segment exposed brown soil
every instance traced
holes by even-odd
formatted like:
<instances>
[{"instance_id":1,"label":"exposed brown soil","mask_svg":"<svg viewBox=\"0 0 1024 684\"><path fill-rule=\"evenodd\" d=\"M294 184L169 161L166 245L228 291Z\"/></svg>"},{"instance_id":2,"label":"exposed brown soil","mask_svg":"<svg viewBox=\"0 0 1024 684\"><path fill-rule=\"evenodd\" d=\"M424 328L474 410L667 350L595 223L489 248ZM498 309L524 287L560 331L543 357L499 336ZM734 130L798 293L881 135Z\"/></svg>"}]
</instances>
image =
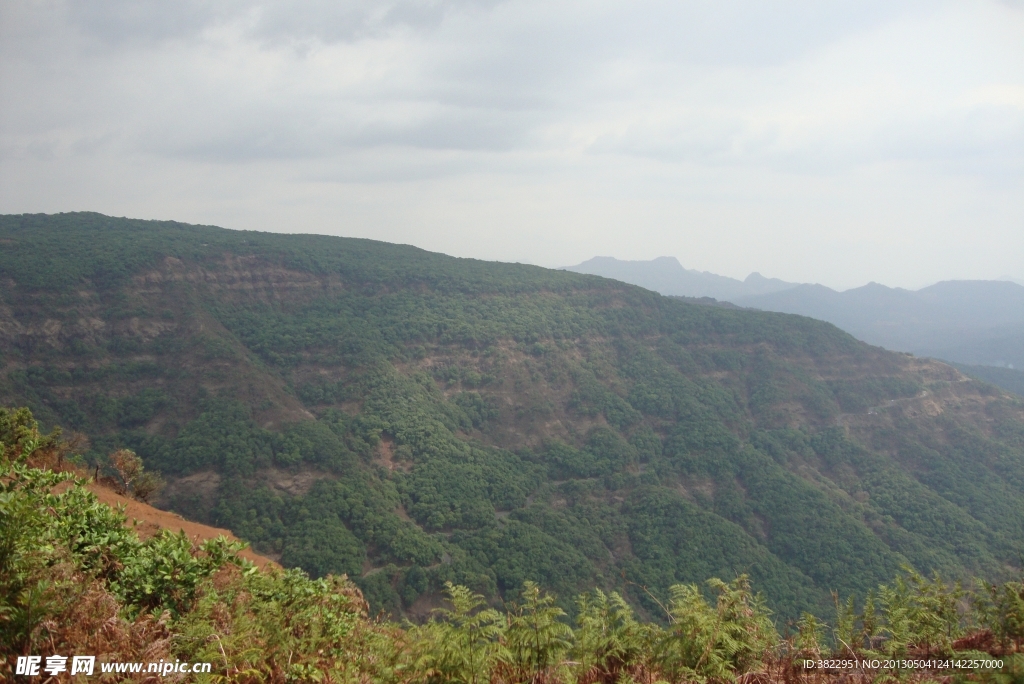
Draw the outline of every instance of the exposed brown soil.
<instances>
[{"instance_id":1,"label":"exposed brown soil","mask_svg":"<svg viewBox=\"0 0 1024 684\"><path fill-rule=\"evenodd\" d=\"M394 440L391 436L382 435L377 451L377 461L384 465L390 471L394 471L396 467L394 456Z\"/></svg>"},{"instance_id":2,"label":"exposed brown soil","mask_svg":"<svg viewBox=\"0 0 1024 684\"><path fill-rule=\"evenodd\" d=\"M102 484L92 481L87 486L97 497L102 502L112 507L123 506L129 522L143 540L155 536L165 529L177 533L182 530L196 543L223 536L233 541L241 541L229 531L189 521L176 514L161 510L149 505L121 495ZM281 568L277 563L253 551L247 547L238 554L262 568L272 567Z\"/></svg>"},{"instance_id":3,"label":"exposed brown soil","mask_svg":"<svg viewBox=\"0 0 1024 684\"><path fill-rule=\"evenodd\" d=\"M221 478L220 474L211 470L201 470L182 477L168 477L164 486L154 498L155 505L161 508L173 508L172 502L176 499L187 494L198 499L205 510L212 510L217 502L217 493Z\"/></svg>"},{"instance_id":4,"label":"exposed brown soil","mask_svg":"<svg viewBox=\"0 0 1024 684\"><path fill-rule=\"evenodd\" d=\"M158 509L150 505L120 494L114 490L109 482L101 478L99 482L90 478L85 487L95 495L99 501L111 507L122 506L127 517L126 526L132 527L142 539L152 538L165 529L175 533L183 531L196 544L222 536L232 541L241 541L229 531L187 520L179 515ZM238 554L261 568L281 568L279 564L266 557L256 553L247 547ZM87 474L75 468L65 466L52 468L55 470L75 472L78 476L85 478ZM69 487L69 483L61 483L56 491ZM36 467L47 467L46 463L34 463Z\"/></svg>"},{"instance_id":5,"label":"exposed brown soil","mask_svg":"<svg viewBox=\"0 0 1024 684\"><path fill-rule=\"evenodd\" d=\"M263 480L275 488L292 496L301 496L307 494L317 481L325 479L335 479L334 477L321 471L305 468L294 471L272 468L267 468L260 473Z\"/></svg>"}]
</instances>

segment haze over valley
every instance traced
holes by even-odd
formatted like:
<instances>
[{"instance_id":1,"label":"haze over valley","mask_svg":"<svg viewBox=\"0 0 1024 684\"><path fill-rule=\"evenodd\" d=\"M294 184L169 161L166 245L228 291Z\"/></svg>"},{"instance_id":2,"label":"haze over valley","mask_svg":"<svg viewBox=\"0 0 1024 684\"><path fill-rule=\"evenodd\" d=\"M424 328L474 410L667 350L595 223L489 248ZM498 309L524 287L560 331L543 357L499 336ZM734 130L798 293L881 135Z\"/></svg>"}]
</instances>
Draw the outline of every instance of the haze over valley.
<instances>
[{"instance_id":1,"label":"haze over valley","mask_svg":"<svg viewBox=\"0 0 1024 684\"><path fill-rule=\"evenodd\" d=\"M1024 327L1024 285L1009 278L986 281L945 281L914 291L872 283L840 292L821 285L790 283L753 273L743 281L683 268L675 258L663 257L650 261L626 261L601 256L564 269L621 280L671 296L716 299L743 307L803 315L827 321L871 344L961 364L968 372L1019 394L1024 388Z\"/></svg>"}]
</instances>

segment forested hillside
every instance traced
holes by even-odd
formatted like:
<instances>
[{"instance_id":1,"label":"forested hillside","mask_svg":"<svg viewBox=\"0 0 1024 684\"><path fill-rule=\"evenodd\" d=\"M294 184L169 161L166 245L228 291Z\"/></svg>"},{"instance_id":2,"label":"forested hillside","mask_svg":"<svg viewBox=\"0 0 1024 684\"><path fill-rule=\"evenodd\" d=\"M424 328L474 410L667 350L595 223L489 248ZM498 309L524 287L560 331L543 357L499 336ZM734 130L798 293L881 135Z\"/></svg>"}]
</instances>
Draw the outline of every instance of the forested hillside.
<instances>
[{"instance_id":1,"label":"forested hillside","mask_svg":"<svg viewBox=\"0 0 1024 684\"><path fill-rule=\"evenodd\" d=\"M888 287L874 283L840 292L820 285L789 283L752 273L744 281L683 268L674 257L662 257L649 261L624 261L609 257L597 257L564 270L603 276L650 289L665 295L718 300L717 305L741 307L807 316L832 323L861 340L893 350L949 361L966 373L1020 395L1024 390L1017 368L1024 367L1024 287L1012 281L944 281L915 291Z\"/></svg>"},{"instance_id":2,"label":"forested hillside","mask_svg":"<svg viewBox=\"0 0 1024 684\"><path fill-rule=\"evenodd\" d=\"M1024 371L1013 368L1006 368L990 366L977 366L962 364L953 364L960 370L970 376L993 384L1020 396L1024 396Z\"/></svg>"},{"instance_id":3,"label":"forested hillside","mask_svg":"<svg viewBox=\"0 0 1024 684\"><path fill-rule=\"evenodd\" d=\"M443 604L420 626L369 617L362 593L345 576L331 575L314 580L301 570L254 565L238 554L241 545L220 535L202 540L166 528L154 534L92 493L127 487L132 476L121 458L118 476L102 484L74 465L76 446L56 432L43 434L28 409L0 409L0 677L5 681L78 681L97 675L101 681L282 683L439 684L450 682L508 684L609 684L623 682L725 684L738 681L786 684L885 680L928 682L949 678L996 684L1018 681L1024 672L1024 585L980 583L973 589L904 571L857 607L853 598L837 601L836 618L827 624L806 613L786 636L780 635L761 596L753 592L745 574L727 583L713 577L704 584L709 598L698 584L674 584L663 607L666 626L640 620L621 594L594 589L576 596L573 621L550 595L529 581L497 611L467 587L445 583Z\"/></svg>"},{"instance_id":4,"label":"forested hillside","mask_svg":"<svg viewBox=\"0 0 1024 684\"><path fill-rule=\"evenodd\" d=\"M457 259L405 246L322 236L268 234L83 214L0 216L0 405L29 405L40 420L88 435L87 461L103 467L114 449L131 448L167 480L159 504L232 531L287 567L300 566L315 576L345 572L356 581L375 608L422 618L435 606L446 581L467 586L491 600L516 593L532 579L576 612L570 597L594 587L621 592L645 617L658 617L672 585L747 574L781 622L809 611L831 613L831 592L861 597L908 565L923 573L1004 580L1019 572L1024 545L1024 403L942 364L867 346L828 324L796 316L696 305L602 278L527 266Z\"/></svg>"}]
</instances>

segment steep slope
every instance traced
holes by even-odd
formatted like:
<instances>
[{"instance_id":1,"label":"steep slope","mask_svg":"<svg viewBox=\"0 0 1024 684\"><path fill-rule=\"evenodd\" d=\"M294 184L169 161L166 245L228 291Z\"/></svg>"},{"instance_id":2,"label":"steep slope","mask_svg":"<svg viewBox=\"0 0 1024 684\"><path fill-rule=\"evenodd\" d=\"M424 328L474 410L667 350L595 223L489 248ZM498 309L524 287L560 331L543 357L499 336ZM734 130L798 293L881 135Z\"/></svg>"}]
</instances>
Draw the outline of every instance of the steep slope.
<instances>
[{"instance_id":1,"label":"steep slope","mask_svg":"<svg viewBox=\"0 0 1024 684\"><path fill-rule=\"evenodd\" d=\"M782 618L827 607L830 590L861 595L908 563L925 572L996 577L1017 571L1024 534L1024 404L945 365L867 346L828 324L801 317L694 305L606 279L525 266L456 259L404 246L320 236L289 236L71 214L0 217L0 402L30 405L39 418L88 433L98 462L115 447L130 446L171 481L162 505L234 532L286 566L299 565L313 573L348 572L376 606L422 615L447 579L493 596L515 590L530 578L568 598L589 585L620 589L653 615L669 584L748 573Z\"/></svg>"},{"instance_id":2,"label":"steep slope","mask_svg":"<svg viewBox=\"0 0 1024 684\"><path fill-rule=\"evenodd\" d=\"M853 645L863 657L857 677L924 683L964 675L972 660L997 661L975 665L969 680L1011 682L1022 666L1021 582L961 588L905 571L892 585L877 587L879 610L866 606L838 625L833 646L808 633L804 616L799 639L781 637L766 606L742 575L729 583L709 579L710 596L702 596L697 585L674 585L666 608L675 618L671 625L641 624L619 594L591 591L580 595L575 625L534 583L499 610L473 611L484 602L466 586L446 586L444 608L421 626L369 618L366 600L347 578L332 575L313 580L300 570L250 566L236 554L238 544L218 536L176 534L177 522L155 535L89 491L87 481L65 472L76 447L56 434L42 434L28 409L0 409L0 532L5 543L0 558L0 613L5 617L0 642L0 676L6 681L51 674L73 653L93 656L82 676L150 681L170 675L170 681L302 682L400 684L428 681L462 682L485 681L562 683L640 681L683 682L756 679L761 683L850 681L851 668L808 671L803 658L844 659ZM143 515L172 516L142 507ZM35 669L23 653L37 656Z\"/></svg>"},{"instance_id":3,"label":"steep slope","mask_svg":"<svg viewBox=\"0 0 1024 684\"><path fill-rule=\"evenodd\" d=\"M206 541L223 537L232 542L239 541L230 531L205 525L184 519L179 515L156 508L148 504L122 495L110 488L97 483L91 483L86 487L96 496L97 500L115 509L120 509L127 517L126 523L144 540L155 536L166 530L174 534L184 532L196 547ZM237 552L240 557L250 561L261 568L281 567L264 556L254 552L248 547Z\"/></svg>"},{"instance_id":4,"label":"steep slope","mask_svg":"<svg viewBox=\"0 0 1024 684\"><path fill-rule=\"evenodd\" d=\"M953 364L960 370L970 376L990 383L1020 396L1024 397L1024 371L1013 368L990 366L982 366L962 364Z\"/></svg>"},{"instance_id":5,"label":"steep slope","mask_svg":"<svg viewBox=\"0 0 1024 684\"><path fill-rule=\"evenodd\" d=\"M723 305L734 304L763 310L797 314L825 320L863 340L896 351L906 351L962 364L998 367L1024 367L1024 287L1008 278L997 281L944 281L917 291L886 287L875 283L841 292L819 285L789 283L752 274L744 281L684 268L673 257L662 257L649 261L626 261L608 257L597 257L564 270L598 275L645 287L661 294L695 299L718 298L700 303ZM1014 374L980 371L1004 389L1015 391Z\"/></svg>"}]
</instances>

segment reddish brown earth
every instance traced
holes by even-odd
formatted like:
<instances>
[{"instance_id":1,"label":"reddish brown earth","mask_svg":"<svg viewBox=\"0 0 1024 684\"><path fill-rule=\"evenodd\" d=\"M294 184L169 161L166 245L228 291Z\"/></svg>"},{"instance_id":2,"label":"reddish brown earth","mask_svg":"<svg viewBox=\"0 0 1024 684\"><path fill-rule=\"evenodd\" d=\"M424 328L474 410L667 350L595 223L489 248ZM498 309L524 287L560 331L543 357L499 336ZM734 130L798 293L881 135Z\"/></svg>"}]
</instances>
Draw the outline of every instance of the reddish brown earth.
<instances>
[{"instance_id":1,"label":"reddish brown earth","mask_svg":"<svg viewBox=\"0 0 1024 684\"><path fill-rule=\"evenodd\" d=\"M176 533L183 530L195 544L220 536L224 536L233 541L240 541L230 531L205 525L187 520L176 514L162 510L119 494L103 484L91 481L87 486L97 497L100 501L112 507L123 506L128 519L127 524L133 526L140 538L145 539L155 536L162 530L166 529ZM248 546L238 554L242 557L251 561L261 568L273 567L280 568L278 564L267 558L254 552Z\"/></svg>"},{"instance_id":2,"label":"reddish brown earth","mask_svg":"<svg viewBox=\"0 0 1024 684\"><path fill-rule=\"evenodd\" d=\"M166 529L176 534L182 530L195 544L222 536L232 541L241 541L228 530L214 527L187 520L177 514L159 509L118 493L108 478L93 479L85 472L78 468L64 464L55 466L44 458L30 465L37 467L48 467L58 471L72 472L81 478L87 480L86 488L97 496L99 501L111 507L122 506L127 517L126 526L132 527L142 539L149 539ZM279 564L268 558L256 553L247 547L238 554L261 568L282 568ZM66 483L58 486L54 491L60 491L70 485Z\"/></svg>"},{"instance_id":3,"label":"reddish brown earth","mask_svg":"<svg viewBox=\"0 0 1024 684\"><path fill-rule=\"evenodd\" d=\"M132 527L143 540L153 537L166 529L176 534L182 531L196 544L222 536L237 542L242 542L228 530L189 521L177 514L163 510L119 493L117 489L117 481L108 477L97 477L98 470L90 473L81 467L67 462L58 453L61 449L43 449L32 455L27 464L32 467L72 473L78 478L86 482L86 488L94 494L99 501L111 507L122 506L126 517L126 526ZM238 554L261 568L282 568L279 564L268 558L256 553L247 547ZM71 485L63 482L54 491L61 491Z\"/></svg>"}]
</instances>

